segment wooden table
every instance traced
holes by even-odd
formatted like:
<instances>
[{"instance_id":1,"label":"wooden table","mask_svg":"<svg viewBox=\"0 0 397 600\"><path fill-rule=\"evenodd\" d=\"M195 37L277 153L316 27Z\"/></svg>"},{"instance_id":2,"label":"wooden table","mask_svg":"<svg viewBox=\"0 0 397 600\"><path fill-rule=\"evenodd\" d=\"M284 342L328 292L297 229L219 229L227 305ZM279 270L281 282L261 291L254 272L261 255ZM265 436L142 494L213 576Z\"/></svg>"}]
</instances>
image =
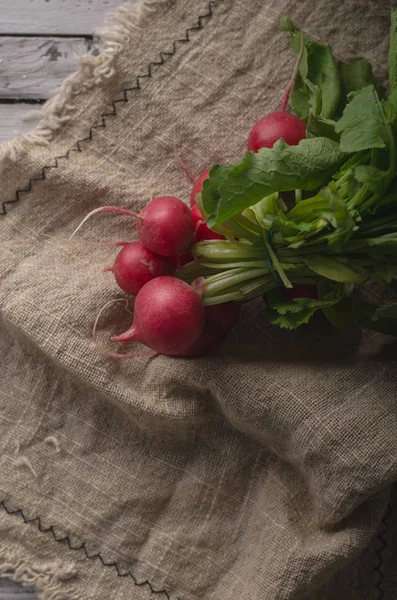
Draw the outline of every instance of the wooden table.
<instances>
[{"instance_id":1,"label":"wooden table","mask_svg":"<svg viewBox=\"0 0 397 600\"><path fill-rule=\"evenodd\" d=\"M121 0L0 0L0 142L14 137L16 133L30 131L33 127L32 122L21 121L22 116L40 107L48 98L51 91L59 85L66 76L75 70L76 55L97 52L97 43L93 34L94 30L101 26L105 15L124 2ZM36 595L32 589L20 587L4 578L0 577L0 600L36 600Z\"/></svg>"},{"instance_id":2,"label":"wooden table","mask_svg":"<svg viewBox=\"0 0 397 600\"><path fill-rule=\"evenodd\" d=\"M98 52L96 40L93 36L94 30L101 26L106 14L122 4L124 0L0 0L0 142L14 137L16 133L30 131L35 123L21 121L21 117L39 108L49 96L50 92L58 86L66 76L75 70L76 55Z\"/></svg>"}]
</instances>

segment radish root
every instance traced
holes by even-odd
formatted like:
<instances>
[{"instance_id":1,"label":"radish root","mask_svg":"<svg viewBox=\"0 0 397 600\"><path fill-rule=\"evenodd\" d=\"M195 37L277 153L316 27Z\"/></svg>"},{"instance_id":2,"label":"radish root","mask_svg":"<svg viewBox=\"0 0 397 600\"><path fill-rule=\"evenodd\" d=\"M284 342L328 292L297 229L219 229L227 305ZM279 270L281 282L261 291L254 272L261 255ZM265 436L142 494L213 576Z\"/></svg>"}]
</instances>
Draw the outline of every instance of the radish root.
<instances>
[{"instance_id":1,"label":"radish root","mask_svg":"<svg viewBox=\"0 0 397 600\"><path fill-rule=\"evenodd\" d=\"M108 301L100 310L96 318L93 326L92 335L93 340L98 350L107 357L121 359L134 358L154 356L158 354L157 352L153 351L148 351L136 353L125 354L121 354L110 352L96 340L96 334L99 321L103 313L109 306L119 302L124 302L124 309L128 312L133 315L133 314L128 308L128 301L124 298L119 298L114 300Z\"/></svg>"},{"instance_id":2,"label":"radish root","mask_svg":"<svg viewBox=\"0 0 397 600\"><path fill-rule=\"evenodd\" d=\"M173 148L176 160L179 165L184 171L187 176L193 184L195 181L195 179L190 170L183 160L179 154L177 149L177 145L175 129L174 128L173 137Z\"/></svg>"},{"instance_id":3,"label":"radish root","mask_svg":"<svg viewBox=\"0 0 397 600\"><path fill-rule=\"evenodd\" d=\"M92 246L97 247L119 247L128 245L131 242L93 242L85 240L78 239L66 238L59 236L53 236L45 233L41 233L40 235L49 239L68 243L72 241L77 244L83 244Z\"/></svg>"},{"instance_id":4,"label":"radish root","mask_svg":"<svg viewBox=\"0 0 397 600\"><path fill-rule=\"evenodd\" d=\"M110 212L115 212L119 214L122 214L143 220L143 219L138 213L117 207L113 206L104 206L96 209L90 212L81 222L71 235L68 241L69 243L75 235L77 233L90 217L101 212L109 211ZM120 244L119 242L115 245Z\"/></svg>"}]
</instances>

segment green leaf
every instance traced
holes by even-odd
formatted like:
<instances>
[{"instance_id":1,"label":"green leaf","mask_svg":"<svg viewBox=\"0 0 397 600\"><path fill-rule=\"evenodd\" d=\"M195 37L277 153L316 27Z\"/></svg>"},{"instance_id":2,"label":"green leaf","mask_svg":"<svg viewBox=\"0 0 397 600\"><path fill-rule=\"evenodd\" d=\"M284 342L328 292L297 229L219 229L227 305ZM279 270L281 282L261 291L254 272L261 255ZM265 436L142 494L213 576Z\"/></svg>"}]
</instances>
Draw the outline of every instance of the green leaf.
<instances>
[{"instance_id":1,"label":"green leaf","mask_svg":"<svg viewBox=\"0 0 397 600\"><path fill-rule=\"evenodd\" d=\"M340 144L342 151L351 153L372 148L386 148L389 138L389 134L387 122L378 97L373 85L370 85L357 92L352 92L349 96L350 102L346 107L341 118L336 124L335 131L341 135Z\"/></svg>"},{"instance_id":2,"label":"green leaf","mask_svg":"<svg viewBox=\"0 0 397 600\"><path fill-rule=\"evenodd\" d=\"M333 281L344 283L359 283L364 281L365 277L352 269L345 264L332 257L315 254L303 257L305 264L317 274Z\"/></svg>"},{"instance_id":3,"label":"green leaf","mask_svg":"<svg viewBox=\"0 0 397 600\"><path fill-rule=\"evenodd\" d=\"M353 309L353 304L351 294L351 286L347 284L336 284L328 280L320 280L317 285L320 300L329 297L331 293L338 294L340 299L334 304L330 306L323 307L322 311L329 322L335 327L339 329L345 329L353 325L356 320Z\"/></svg>"},{"instance_id":4,"label":"green leaf","mask_svg":"<svg viewBox=\"0 0 397 600\"><path fill-rule=\"evenodd\" d=\"M300 222L292 220L288 216L281 212L280 212L275 218L272 225L272 231L281 233L284 239L289 242L294 241L297 236L298 240L301 236L306 237L311 234L316 234L325 226L318 217L311 221L304 221Z\"/></svg>"},{"instance_id":5,"label":"green leaf","mask_svg":"<svg viewBox=\"0 0 397 600\"><path fill-rule=\"evenodd\" d=\"M383 98L386 91L374 75L371 63L367 60L362 58L353 58L350 62L340 65L340 73L341 79L342 93L345 97L351 92L360 90L369 85L373 85L376 90L377 90L379 97Z\"/></svg>"},{"instance_id":6,"label":"green leaf","mask_svg":"<svg viewBox=\"0 0 397 600\"><path fill-rule=\"evenodd\" d=\"M397 265L387 264L382 264L378 266L377 265L375 271L372 276L374 280L379 282L389 287L394 288L393 284L397 279Z\"/></svg>"},{"instance_id":7,"label":"green leaf","mask_svg":"<svg viewBox=\"0 0 397 600\"><path fill-rule=\"evenodd\" d=\"M385 115L387 119L391 124L395 125L397 121L397 89L392 91L387 100L383 102L383 107Z\"/></svg>"},{"instance_id":8,"label":"green leaf","mask_svg":"<svg viewBox=\"0 0 397 600\"><path fill-rule=\"evenodd\" d=\"M384 307L379 307L366 303L362 303L355 306L355 311L358 316L359 323L363 326L381 333L393 336L397 336L397 303L392 304Z\"/></svg>"},{"instance_id":9,"label":"green leaf","mask_svg":"<svg viewBox=\"0 0 397 600\"><path fill-rule=\"evenodd\" d=\"M333 117L340 101L341 89L339 73L331 48L315 41L307 36L303 36L304 49L294 87L291 94L290 99L292 109L301 119L308 119L310 112L325 118ZM298 57L301 44L301 34L292 21L285 16L280 23L281 28L290 32L292 48Z\"/></svg>"},{"instance_id":10,"label":"green leaf","mask_svg":"<svg viewBox=\"0 0 397 600\"><path fill-rule=\"evenodd\" d=\"M350 238L356 227L345 200L341 197L334 183L330 182L328 186L322 189L316 196L299 202L286 215L287 220L297 223L309 223L312 225L316 225L319 232L326 225L331 225L334 230L327 233L326 238L329 244L336 244Z\"/></svg>"},{"instance_id":11,"label":"green leaf","mask_svg":"<svg viewBox=\"0 0 397 600\"><path fill-rule=\"evenodd\" d=\"M395 9L391 11L391 25L390 32L389 55L389 75L390 89L391 93L397 90L397 10Z\"/></svg>"},{"instance_id":12,"label":"green leaf","mask_svg":"<svg viewBox=\"0 0 397 600\"><path fill-rule=\"evenodd\" d=\"M370 190L374 192L378 192L383 194L388 184L388 173L377 168L377 167L370 165L360 165L355 168L355 172L354 172L356 180L361 183L366 184Z\"/></svg>"},{"instance_id":13,"label":"green leaf","mask_svg":"<svg viewBox=\"0 0 397 600\"><path fill-rule=\"evenodd\" d=\"M310 104L309 102L310 98L304 85L301 77L299 72L296 77L294 86L290 94L290 103L292 111L301 119L305 121L309 118L310 112Z\"/></svg>"},{"instance_id":14,"label":"green leaf","mask_svg":"<svg viewBox=\"0 0 397 600\"><path fill-rule=\"evenodd\" d=\"M351 298L344 298L335 305L323 308L323 312L328 321L336 328L344 330L353 325L355 321L355 317L353 309L353 303Z\"/></svg>"},{"instance_id":15,"label":"green leaf","mask_svg":"<svg viewBox=\"0 0 397 600\"><path fill-rule=\"evenodd\" d=\"M307 131L308 137L325 137L337 142L339 142L340 137L335 131L335 121L330 120L319 117L314 115L310 115L307 125Z\"/></svg>"},{"instance_id":16,"label":"green leaf","mask_svg":"<svg viewBox=\"0 0 397 600\"><path fill-rule=\"evenodd\" d=\"M344 241L348 240L356 229L355 223L351 215L346 202L341 196L334 183L332 181L328 186L321 191L322 195L328 197L330 202L330 208L332 212L323 215L331 224L335 230L327 236L328 243L335 245Z\"/></svg>"},{"instance_id":17,"label":"green leaf","mask_svg":"<svg viewBox=\"0 0 397 600\"><path fill-rule=\"evenodd\" d=\"M296 189L307 190L313 190L325 183L331 177L346 158L345 154L341 151L337 143L325 138L313 138L303 140L296 146L288 146L283 140L279 140L272 149L266 148L260 149L258 153L247 153L242 162L234 165L217 165L211 169L209 178L204 181L202 196L205 211L210 215L208 219L210 226L224 221L258 202L266 196L279 191L291 191Z\"/></svg>"},{"instance_id":18,"label":"green leaf","mask_svg":"<svg viewBox=\"0 0 397 600\"><path fill-rule=\"evenodd\" d=\"M276 289L268 293L266 298L268 307L267 313L270 322L282 328L290 329L294 329L304 324L307 324L316 311L333 305L340 301L339 291L335 290L326 297L320 300L308 298L295 298L292 302L286 301L280 289Z\"/></svg>"}]
</instances>

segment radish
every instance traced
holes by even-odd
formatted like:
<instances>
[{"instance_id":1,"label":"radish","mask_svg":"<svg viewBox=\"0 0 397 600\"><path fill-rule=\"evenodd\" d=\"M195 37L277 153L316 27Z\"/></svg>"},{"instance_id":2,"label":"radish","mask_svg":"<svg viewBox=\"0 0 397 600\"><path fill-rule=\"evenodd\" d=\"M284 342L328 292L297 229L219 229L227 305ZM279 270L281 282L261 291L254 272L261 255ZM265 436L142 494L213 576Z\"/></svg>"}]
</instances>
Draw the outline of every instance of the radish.
<instances>
[{"instance_id":1,"label":"radish","mask_svg":"<svg viewBox=\"0 0 397 600\"><path fill-rule=\"evenodd\" d=\"M272 148L277 141L281 138L290 146L298 145L301 140L306 138L306 124L294 115L283 111L279 111L268 114L255 123L249 135L248 142L248 150L256 153L259 149L264 147L268 148Z\"/></svg>"},{"instance_id":2,"label":"radish","mask_svg":"<svg viewBox=\"0 0 397 600\"><path fill-rule=\"evenodd\" d=\"M192 253L188 252L179 256L172 256L168 259L176 271L182 267L190 262L194 261L194 257Z\"/></svg>"},{"instance_id":3,"label":"radish","mask_svg":"<svg viewBox=\"0 0 397 600\"><path fill-rule=\"evenodd\" d=\"M191 192L190 201L190 205L191 207L195 206L196 202L195 199L197 194L201 192L203 187L203 181L209 177L209 169L206 170L199 175L195 181Z\"/></svg>"},{"instance_id":4,"label":"radish","mask_svg":"<svg viewBox=\"0 0 397 600\"><path fill-rule=\"evenodd\" d=\"M124 246L117 255L114 265L110 267L107 267L103 270L112 272L119 287L128 294L136 295L143 286L149 281L157 277L174 274L174 269L170 261L166 258L155 254L150 250L141 242L135 241Z\"/></svg>"},{"instance_id":5,"label":"radish","mask_svg":"<svg viewBox=\"0 0 397 600\"><path fill-rule=\"evenodd\" d=\"M105 206L95 209L87 215L73 233L70 240L82 226L91 216L100 212L109 211L134 217L137 219L137 230L139 238L147 248L156 254L163 256L177 256L186 252L194 242L194 226L190 208L181 200L171 196L165 196L151 200L139 214L131 211L113 206Z\"/></svg>"},{"instance_id":6,"label":"radish","mask_svg":"<svg viewBox=\"0 0 397 600\"><path fill-rule=\"evenodd\" d=\"M266 115L255 123L250 132L248 139L248 151L257 152L261 148L272 148L277 141L282 138L286 144L291 146L298 145L301 140L306 138L306 123L293 114L286 112L290 94L292 90L304 49L303 36L302 34L300 50L291 79L284 94L283 102L279 111L273 112Z\"/></svg>"},{"instance_id":7,"label":"radish","mask_svg":"<svg viewBox=\"0 0 397 600\"><path fill-rule=\"evenodd\" d=\"M205 306L206 317L206 321L203 332L197 341L185 352L180 356L191 357L200 356L205 354L210 350L217 346L221 342L236 323L238 319L241 307L241 304L232 302L222 304L209 306Z\"/></svg>"},{"instance_id":8,"label":"radish","mask_svg":"<svg viewBox=\"0 0 397 600\"><path fill-rule=\"evenodd\" d=\"M121 335L111 338L117 342L125 342L138 341L157 352L169 355L181 355L197 341L202 333L205 323L205 310L199 296L193 288L178 278L169 276L161 276L146 283L138 293L135 301L133 323L130 329Z\"/></svg>"},{"instance_id":9,"label":"radish","mask_svg":"<svg viewBox=\"0 0 397 600\"><path fill-rule=\"evenodd\" d=\"M202 216L199 208L197 204L194 204L191 209L193 219L195 226L195 239L196 243L204 240L219 239L227 239L223 235L216 232L210 229L205 221Z\"/></svg>"}]
</instances>

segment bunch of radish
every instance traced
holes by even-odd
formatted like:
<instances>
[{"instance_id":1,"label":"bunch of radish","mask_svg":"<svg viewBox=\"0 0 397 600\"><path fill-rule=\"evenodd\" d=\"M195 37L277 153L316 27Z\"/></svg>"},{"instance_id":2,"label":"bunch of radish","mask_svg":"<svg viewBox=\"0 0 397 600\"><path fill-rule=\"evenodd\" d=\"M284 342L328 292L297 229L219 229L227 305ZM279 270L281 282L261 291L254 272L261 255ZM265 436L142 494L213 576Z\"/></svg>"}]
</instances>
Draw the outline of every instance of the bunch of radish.
<instances>
[{"instance_id":1,"label":"bunch of radish","mask_svg":"<svg viewBox=\"0 0 397 600\"><path fill-rule=\"evenodd\" d=\"M133 217L139 240L128 243L119 242L114 245L122 246L112 267L105 267L104 271L112 272L118 285L126 294L136 296L133 323L128 331L111 339L116 342L140 342L155 352L175 356L198 356L207 352L219 343L236 323L240 312L240 303L231 302L210 306L204 306L201 299L202 290L199 281L190 285L178 277L178 268L194 260L191 250L194 244L205 240L226 239L224 235L209 228L196 202L196 197L202 190L204 180L209 176L209 168L194 180L190 196L190 207L180 199L172 196L164 196L152 199L140 213L112 206L101 207L88 214L72 235L93 215L105 211L109 211ZM296 145L306 137L306 123L286 111L292 84L292 79L284 95L281 110L264 116L254 124L249 134L247 147L249 151L256 152L263 147L271 148L281 137L288 145ZM293 301L293 297L312 294L313 290L285 290L287 300Z\"/></svg>"},{"instance_id":2,"label":"bunch of radish","mask_svg":"<svg viewBox=\"0 0 397 600\"><path fill-rule=\"evenodd\" d=\"M210 239L211 234L218 237L216 233L209 230L199 213L194 213L195 204L190 208L180 199L170 196L164 196L151 200L139 214L131 211L112 206L98 208L87 215L74 233L83 225L88 218L100 212L109 211L133 217L136 222L136 229L140 240L129 243L116 243L122 246L113 265L103 269L112 272L119 287L127 294L135 296L133 324L128 331L111 339L116 342L141 342L155 352L174 356L198 356L205 353L220 342L237 321L241 305L234 302L205 308L201 301L200 281L193 287L175 276L178 267L194 258L188 253L194 243L203 239ZM197 180L192 198L203 183L206 173Z\"/></svg>"}]
</instances>

